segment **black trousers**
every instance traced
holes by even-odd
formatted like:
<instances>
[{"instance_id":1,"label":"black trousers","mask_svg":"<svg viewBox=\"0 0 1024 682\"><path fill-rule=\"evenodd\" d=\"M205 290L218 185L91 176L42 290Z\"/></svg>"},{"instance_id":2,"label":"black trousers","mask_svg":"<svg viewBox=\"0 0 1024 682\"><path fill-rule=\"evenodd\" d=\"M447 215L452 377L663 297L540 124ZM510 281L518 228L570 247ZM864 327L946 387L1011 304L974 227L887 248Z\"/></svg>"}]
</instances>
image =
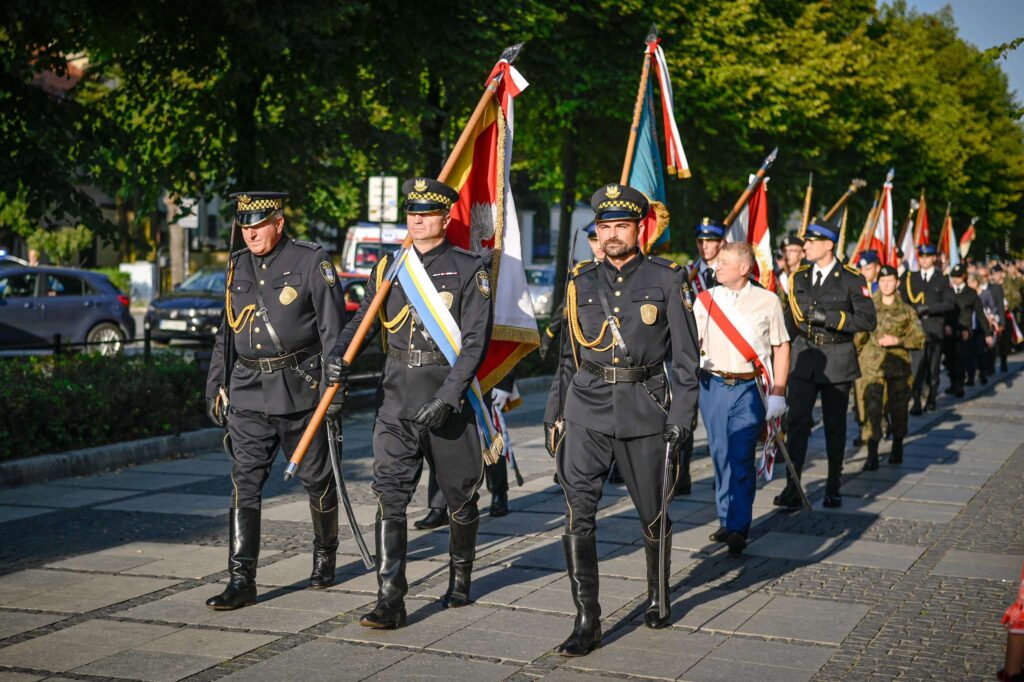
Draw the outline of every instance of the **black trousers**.
<instances>
[{"instance_id":1,"label":"black trousers","mask_svg":"<svg viewBox=\"0 0 1024 682\"><path fill-rule=\"evenodd\" d=\"M227 428L230 436L233 465L231 477L233 485L231 507L236 508L260 509L262 488L269 475L278 451L283 447L288 454L294 451L312 415L313 410L287 415L269 415L252 411L230 408ZM337 505L337 492L329 457L325 426L320 426L298 471L298 475L309 496L310 504L320 511L329 511Z\"/></svg>"},{"instance_id":2,"label":"black trousers","mask_svg":"<svg viewBox=\"0 0 1024 682\"><path fill-rule=\"evenodd\" d=\"M494 464L485 466L485 481L487 490L492 494L507 493L509 488L507 470L508 464L503 458ZM435 509L443 509L447 507L444 495L437 481L434 467L429 465L428 478L428 507Z\"/></svg>"},{"instance_id":3,"label":"black trousers","mask_svg":"<svg viewBox=\"0 0 1024 682\"><path fill-rule=\"evenodd\" d=\"M576 423L567 422L564 442L556 461L558 477L567 501L566 533L573 535L594 535L597 511L606 478L613 462L624 479L627 489L638 512L644 536L651 539L659 537L660 495L664 463L665 444L660 434L626 439L618 439L587 428ZM667 494L672 495L679 466L674 466L670 476L670 486ZM665 533L671 529L670 519Z\"/></svg>"},{"instance_id":4,"label":"black trousers","mask_svg":"<svg viewBox=\"0 0 1024 682\"><path fill-rule=\"evenodd\" d=\"M787 402L789 407L786 444L797 472L786 472L791 481L794 473L799 477L805 463L809 438L813 423L812 411L819 394L821 398L828 467L828 490L836 494L839 489L846 444L846 415L849 405L851 382L835 383L821 383L790 377L788 384Z\"/></svg>"},{"instance_id":5,"label":"black trousers","mask_svg":"<svg viewBox=\"0 0 1024 682\"><path fill-rule=\"evenodd\" d=\"M976 365L976 358L974 354L974 345L973 338L964 340L961 336L959 331L955 331L951 344L951 351L948 358L949 364L949 371L951 387L956 390L962 390L964 385L966 375L972 363Z\"/></svg>"},{"instance_id":6,"label":"black trousers","mask_svg":"<svg viewBox=\"0 0 1024 682\"><path fill-rule=\"evenodd\" d=\"M406 510L418 484L425 459L435 473L444 504L458 522L470 522L478 517L477 490L483 479L483 459L472 408L467 404L462 412L453 414L440 428L431 430L413 421L378 412L374 429L374 478L372 489L378 499L381 518L391 520L406 520Z\"/></svg>"},{"instance_id":7,"label":"black trousers","mask_svg":"<svg viewBox=\"0 0 1024 682\"><path fill-rule=\"evenodd\" d=\"M928 405L933 405L937 399L940 377L940 362L942 353L943 341L928 341L920 351L912 352L913 356L917 359L917 364L914 369L913 398L914 404L920 406L923 398ZM927 397L924 398L925 388L927 388Z\"/></svg>"}]
</instances>

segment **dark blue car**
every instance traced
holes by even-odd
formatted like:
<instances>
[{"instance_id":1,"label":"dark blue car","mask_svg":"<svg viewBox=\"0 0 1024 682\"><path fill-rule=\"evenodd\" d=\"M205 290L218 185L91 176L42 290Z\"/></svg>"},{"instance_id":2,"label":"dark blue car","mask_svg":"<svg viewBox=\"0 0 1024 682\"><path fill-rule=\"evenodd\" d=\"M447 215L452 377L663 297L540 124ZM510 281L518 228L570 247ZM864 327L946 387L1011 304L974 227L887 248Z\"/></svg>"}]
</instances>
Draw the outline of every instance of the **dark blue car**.
<instances>
[{"instance_id":1,"label":"dark blue car","mask_svg":"<svg viewBox=\"0 0 1024 682\"><path fill-rule=\"evenodd\" d=\"M135 323L130 313L130 300L105 275L71 268L16 266L0 269L0 350L25 349L52 346L56 335L60 335L62 344L89 343L87 351L113 354L120 352L126 339L135 337Z\"/></svg>"},{"instance_id":2,"label":"dark blue car","mask_svg":"<svg viewBox=\"0 0 1024 682\"><path fill-rule=\"evenodd\" d=\"M225 270L208 268L197 271L173 290L153 300L145 314L153 340L167 342L175 339L212 343L221 321L224 306Z\"/></svg>"}]
</instances>

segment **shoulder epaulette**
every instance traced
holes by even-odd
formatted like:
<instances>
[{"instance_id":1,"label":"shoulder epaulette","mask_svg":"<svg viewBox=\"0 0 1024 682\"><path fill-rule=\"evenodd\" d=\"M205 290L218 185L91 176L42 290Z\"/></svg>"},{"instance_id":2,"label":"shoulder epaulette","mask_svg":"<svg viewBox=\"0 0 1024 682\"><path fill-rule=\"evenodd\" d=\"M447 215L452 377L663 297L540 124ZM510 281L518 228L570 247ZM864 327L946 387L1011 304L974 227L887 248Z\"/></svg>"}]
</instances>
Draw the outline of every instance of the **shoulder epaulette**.
<instances>
[{"instance_id":1,"label":"shoulder epaulette","mask_svg":"<svg viewBox=\"0 0 1024 682\"><path fill-rule=\"evenodd\" d=\"M648 260L653 263L666 267L672 270L679 270L681 266L677 263L671 260L657 256L648 256Z\"/></svg>"},{"instance_id":2,"label":"shoulder epaulette","mask_svg":"<svg viewBox=\"0 0 1024 682\"><path fill-rule=\"evenodd\" d=\"M860 276L861 274L860 270L846 263L843 264L844 269L857 276Z\"/></svg>"},{"instance_id":3,"label":"shoulder epaulette","mask_svg":"<svg viewBox=\"0 0 1024 682\"><path fill-rule=\"evenodd\" d=\"M459 253L477 258L481 258L480 254L474 252L452 244L451 249L454 251Z\"/></svg>"},{"instance_id":4,"label":"shoulder epaulette","mask_svg":"<svg viewBox=\"0 0 1024 682\"><path fill-rule=\"evenodd\" d=\"M293 239L292 242L296 245L311 249L312 250L317 250L322 249L321 245L317 243L308 241L302 240Z\"/></svg>"},{"instance_id":5,"label":"shoulder epaulette","mask_svg":"<svg viewBox=\"0 0 1024 682\"><path fill-rule=\"evenodd\" d=\"M230 254L230 258L234 259L243 254L249 251L249 247L244 247Z\"/></svg>"},{"instance_id":6,"label":"shoulder epaulette","mask_svg":"<svg viewBox=\"0 0 1024 682\"><path fill-rule=\"evenodd\" d=\"M580 262L573 268L572 277L575 277L598 266L598 262L594 260L586 260Z\"/></svg>"},{"instance_id":7,"label":"shoulder epaulette","mask_svg":"<svg viewBox=\"0 0 1024 682\"><path fill-rule=\"evenodd\" d=\"M809 263L805 263L797 268L794 272L794 275L810 269L813 266Z\"/></svg>"}]
</instances>

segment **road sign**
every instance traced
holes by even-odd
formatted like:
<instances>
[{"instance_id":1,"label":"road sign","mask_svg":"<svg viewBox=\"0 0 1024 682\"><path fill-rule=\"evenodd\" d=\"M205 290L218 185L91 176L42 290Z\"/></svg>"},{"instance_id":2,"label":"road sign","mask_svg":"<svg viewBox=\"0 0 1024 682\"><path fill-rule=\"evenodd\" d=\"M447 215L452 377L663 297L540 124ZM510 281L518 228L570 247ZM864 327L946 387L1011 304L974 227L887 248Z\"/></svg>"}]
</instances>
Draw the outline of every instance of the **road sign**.
<instances>
[{"instance_id":1,"label":"road sign","mask_svg":"<svg viewBox=\"0 0 1024 682\"><path fill-rule=\"evenodd\" d=\"M369 178L368 199L368 221L373 222L397 222L398 216L398 176L374 176Z\"/></svg>"}]
</instances>

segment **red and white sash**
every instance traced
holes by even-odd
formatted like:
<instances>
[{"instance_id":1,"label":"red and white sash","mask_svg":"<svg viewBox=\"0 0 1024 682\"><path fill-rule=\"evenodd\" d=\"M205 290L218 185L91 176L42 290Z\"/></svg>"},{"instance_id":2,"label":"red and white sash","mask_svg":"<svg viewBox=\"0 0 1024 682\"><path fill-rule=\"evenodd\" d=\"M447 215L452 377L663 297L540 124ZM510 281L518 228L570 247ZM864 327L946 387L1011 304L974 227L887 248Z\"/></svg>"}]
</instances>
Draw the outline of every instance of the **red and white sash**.
<instances>
[{"instance_id":1,"label":"red and white sash","mask_svg":"<svg viewBox=\"0 0 1024 682\"><path fill-rule=\"evenodd\" d=\"M762 382L765 396L769 395L774 383L770 346L764 339L757 335L746 319L737 311L732 303L724 300L716 300L711 291L703 291L697 297L695 306L700 307L746 361L751 362L759 376L757 380ZM758 466L758 475L767 482L772 479L774 464L778 451L774 439L765 437L765 443ZM781 431L781 417L773 426L777 431Z\"/></svg>"},{"instance_id":2,"label":"red and white sash","mask_svg":"<svg viewBox=\"0 0 1024 682\"><path fill-rule=\"evenodd\" d=\"M692 289L698 293L696 294L702 294L708 290L699 266L702 260L692 264L689 278Z\"/></svg>"}]
</instances>

